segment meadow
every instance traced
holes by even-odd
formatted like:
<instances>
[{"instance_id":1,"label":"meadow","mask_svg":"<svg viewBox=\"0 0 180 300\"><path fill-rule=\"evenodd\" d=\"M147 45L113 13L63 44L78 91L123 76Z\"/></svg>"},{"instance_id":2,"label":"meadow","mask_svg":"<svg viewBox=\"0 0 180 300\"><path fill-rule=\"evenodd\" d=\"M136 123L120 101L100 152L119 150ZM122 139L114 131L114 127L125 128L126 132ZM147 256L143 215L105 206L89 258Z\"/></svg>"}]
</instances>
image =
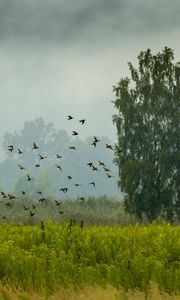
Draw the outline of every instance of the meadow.
<instances>
[{"instance_id":1,"label":"meadow","mask_svg":"<svg viewBox=\"0 0 180 300\"><path fill-rule=\"evenodd\" d=\"M58 224L50 222L46 222L36 226L30 226L6 224L0 224L0 281L1 287L21 292L34 293L38 295L45 295L43 299L49 299L61 289L70 290L71 287L76 290L74 295L88 287L101 288L106 290L109 286L112 293L121 289L127 293L134 291L148 295L152 286L156 286L161 293L180 296L180 227L171 225L166 223L159 224L155 223L145 226L139 224L127 226L95 226L87 227L82 225L78 226L71 221L64 224ZM73 299L70 294L65 299ZM88 299L87 297L83 298L79 297L79 299ZM120 299L133 299L125 297ZM115 299L113 295L110 299Z\"/></svg>"}]
</instances>

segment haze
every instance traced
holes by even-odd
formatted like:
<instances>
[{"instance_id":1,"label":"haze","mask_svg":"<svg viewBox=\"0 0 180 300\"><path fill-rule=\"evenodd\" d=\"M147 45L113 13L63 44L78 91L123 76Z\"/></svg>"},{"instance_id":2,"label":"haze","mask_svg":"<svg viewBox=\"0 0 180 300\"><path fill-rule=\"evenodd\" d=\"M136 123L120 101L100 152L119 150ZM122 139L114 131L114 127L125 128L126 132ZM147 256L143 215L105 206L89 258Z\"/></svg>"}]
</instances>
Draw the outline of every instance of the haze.
<instances>
[{"instance_id":1,"label":"haze","mask_svg":"<svg viewBox=\"0 0 180 300\"><path fill-rule=\"evenodd\" d=\"M180 4L178 0L161 0L155 1L131 0L102 0L96 1L64 0L0 0L0 103L1 111L0 124L1 128L0 137L1 143L5 131L11 132L22 128L25 121L41 117L48 122L53 122L57 129L65 129L70 133L71 129L66 119L67 114L71 114L77 118L83 117L87 118L87 125L82 133L81 137L85 138L90 135L96 134L109 137L112 141L116 141L116 128L112 124L112 116L115 111L111 102L114 98L111 86L118 82L120 78L128 74L127 62L131 61L136 64L136 58L140 51L149 48L154 52L161 51L165 45L174 49L176 61L180 60L180 45L178 37L180 33L180 20L179 16Z\"/></svg>"}]
</instances>

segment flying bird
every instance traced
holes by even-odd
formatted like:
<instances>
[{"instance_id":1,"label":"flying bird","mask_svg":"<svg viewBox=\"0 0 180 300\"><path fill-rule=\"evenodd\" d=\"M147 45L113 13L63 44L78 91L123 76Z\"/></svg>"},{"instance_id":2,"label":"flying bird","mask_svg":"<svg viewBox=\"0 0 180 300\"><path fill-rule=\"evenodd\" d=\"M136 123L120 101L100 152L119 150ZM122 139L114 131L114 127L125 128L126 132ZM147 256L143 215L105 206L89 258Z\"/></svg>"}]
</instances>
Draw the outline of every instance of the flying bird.
<instances>
[{"instance_id":1,"label":"flying bird","mask_svg":"<svg viewBox=\"0 0 180 300\"><path fill-rule=\"evenodd\" d=\"M109 169L105 167L103 167L105 172L110 172L110 169Z\"/></svg>"},{"instance_id":2,"label":"flying bird","mask_svg":"<svg viewBox=\"0 0 180 300\"><path fill-rule=\"evenodd\" d=\"M25 168L19 164L18 165L20 169L21 170L25 170Z\"/></svg>"},{"instance_id":3,"label":"flying bird","mask_svg":"<svg viewBox=\"0 0 180 300\"><path fill-rule=\"evenodd\" d=\"M106 144L106 148L109 149L113 150L112 146L108 144Z\"/></svg>"},{"instance_id":4,"label":"flying bird","mask_svg":"<svg viewBox=\"0 0 180 300\"><path fill-rule=\"evenodd\" d=\"M23 206L25 211L29 210L31 208L27 208L24 204Z\"/></svg>"},{"instance_id":5,"label":"flying bird","mask_svg":"<svg viewBox=\"0 0 180 300\"><path fill-rule=\"evenodd\" d=\"M84 124L86 120L85 119L82 119L78 121L83 125Z\"/></svg>"},{"instance_id":6,"label":"flying bird","mask_svg":"<svg viewBox=\"0 0 180 300\"><path fill-rule=\"evenodd\" d=\"M106 173L107 177L109 178L116 177L111 175L109 175L111 174Z\"/></svg>"},{"instance_id":7,"label":"flying bird","mask_svg":"<svg viewBox=\"0 0 180 300\"><path fill-rule=\"evenodd\" d=\"M72 120L74 118L72 116L68 115L67 118L67 120Z\"/></svg>"},{"instance_id":8,"label":"flying bird","mask_svg":"<svg viewBox=\"0 0 180 300\"><path fill-rule=\"evenodd\" d=\"M92 167L94 165L92 164L94 163L90 162L86 164L88 165L86 166Z\"/></svg>"},{"instance_id":9,"label":"flying bird","mask_svg":"<svg viewBox=\"0 0 180 300\"><path fill-rule=\"evenodd\" d=\"M23 195L26 195L26 192L25 191L21 191L22 196Z\"/></svg>"},{"instance_id":10,"label":"flying bird","mask_svg":"<svg viewBox=\"0 0 180 300\"><path fill-rule=\"evenodd\" d=\"M74 136L78 135L78 132L74 131L72 133L73 137Z\"/></svg>"},{"instance_id":11,"label":"flying bird","mask_svg":"<svg viewBox=\"0 0 180 300\"><path fill-rule=\"evenodd\" d=\"M99 165L101 165L105 167L105 163L99 160L98 159Z\"/></svg>"},{"instance_id":12,"label":"flying bird","mask_svg":"<svg viewBox=\"0 0 180 300\"><path fill-rule=\"evenodd\" d=\"M38 201L42 203L47 202L46 198L40 198Z\"/></svg>"},{"instance_id":13,"label":"flying bird","mask_svg":"<svg viewBox=\"0 0 180 300\"><path fill-rule=\"evenodd\" d=\"M68 190L69 189L65 187L65 188L58 189L64 193L66 193Z\"/></svg>"},{"instance_id":14,"label":"flying bird","mask_svg":"<svg viewBox=\"0 0 180 300\"><path fill-rule=\"evenodd\" d=\"M27 176L27 180L30 181L34 178L30 177L29 173Z\"/></svg>"},{"instance_id":15,"label":"flying bird","mask_svg":"<svg viewBox=\"0 0 180 300\"><path fill-rule=\"evenodd\" d=\"M62 202L60 202L55 199L56 205L58 206L62 204Z\"/></svg>"},{"instance_id":16,"label":"flying bird","mask_svg":"<svg viewBox=\"0 0 180 300\"><path fill-rule=\"evenodd\" d=\"M30 215L32 218L35 214L35 212L32 212L30 209Z\"/></svg>"},{"instance_id":17,"label":"flying bird","mask_svg":"<svg viewBox=\"0 0 180 300\"><path fill-rule=\"evenodd\" d=\"M76 187L81 186L81 184L75 183L74 182L74 186L78 186Z\"/></svg>"},{"instance_id":18,"label":"flying bird","mask_svg":"<svg viewBox=\"0 0 180 300\"><path fill-rule=\"evenodd\" d=\"M100 141L100 139L98 139L95 135L94 137L94 142L96 142L96 143Z\"/></svg>"},{"instance_id":19,"label":"flying bird","mask_svg":"<svg viewBox=\"0 0 180 300\"><path fill-rule=\"evenodd\" d=\"M76 147L72 146L70 146L69 149L76 150L77 150Z\"/></svg>"},{"instance_id":20,"label":"flying bird","mask_svg":"<svg viewBox=\"0 0 180 300\"><path fill-rule=\"evenodd\" d=\"M58 169L62 171L62 169L60 165L55 165L57 168Z\"/></svg>"},{"instance_id":21,"label":"flying bird","mask_svg":"<svg viewBox=\"0 0 180 300\"><path fill-rule=\"evenodd\" d=\"M17 152L18 150L18 154L22 154L23 153L18 147Z\"/></svg>"},{"instance_id":22,"label":"flying bird","mask_svg":"<svg viewBox=\"0 0 180 300\"><path fill-rule=\"evenodd\" d=\"M47 158L47 157L39 154L39 159L42 160L46 158Z\"/></svg>"},{"instance_id":23,"label":"flying bird","mask_svg":"<svg viewBox=\"0 0 180 300\"><path fill-rule=\"evenodd\" d=\"M34 141L32 149L34 150L39 148L36 144Z\"/></svg>"},{"instance_id":24,"label":"flying bird","mask_svg":"<svg viewBox=\"0 0 180 300\"><path fill-rule=\"evenodd\" d=\"M68 174L67 179L71 180L69 179L72 179L72 176L69 176Z\"/></svg>"},{"instance_id":25,"label":"flying bird","mask_svg":"<svg viewBox=\"0 0 180 300\"><path fill-rule=\"evenodd\" d=\"M56 154L56 158L60 159L61 158L63 157L58 154Z\"/></svg>"},{"instance_id":26,"label":"flying bird","mask_svg":"<svg viewBox=\"0 0 180 300\"><path fill-rule=\"evenodd\" d=\"M98 168L93 165L92 166L92 170L95 171L99 171Z\"/></svg>"},{"instance_id":27,"label":"flying bird","mask_svg":"<svg viewBox=\"0 0 180 300\"><path fill-rule=\"evenodd\" d=\"M90 182L89 184L93 185L95 188L95 182Z\"/></svg>"},{"instance_id":28,"label":"flying bird","mask_svg":"<svg viewBox=\"0 0 180 300\"><path fill-rule=\"evenodd\" d=\"M13 145L9 145L8 147L8 151L12 152L14 150L14 146Z\"/></svg>"},{"instance_id":29,"label":"flying bird","mask_svg":"<svg viewBox=\"0 0 180 300\"><path fill-rule=\"evenodd\" d=\"M40 164L36 164L35 167L40 167Z\"/></svg>"}]
</instances>

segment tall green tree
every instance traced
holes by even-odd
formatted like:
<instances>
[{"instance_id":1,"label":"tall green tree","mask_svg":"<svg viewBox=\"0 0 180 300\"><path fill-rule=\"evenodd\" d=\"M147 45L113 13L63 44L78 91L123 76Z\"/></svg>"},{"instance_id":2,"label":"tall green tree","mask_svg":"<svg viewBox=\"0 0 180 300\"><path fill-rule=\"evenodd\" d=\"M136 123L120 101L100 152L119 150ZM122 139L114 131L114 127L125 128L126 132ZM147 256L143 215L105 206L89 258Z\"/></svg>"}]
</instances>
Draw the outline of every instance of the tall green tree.
<instances>
[{"instance_id":1,"label":"tall green tree","mask_svg":"<svg viewBox=\"0 0 180 300\"><path fill-rule=\"evenodd\" d=\"M124 204L126 209L129 213L135 214L140 220L145 213L150 221L156 218L162 211L166 213L168 220L172 219L174 212L180 217L180 63L174 63L174 54L172 49L166 47L154 56L149 49L141 52L138 58L138 67L136 68L128 62L131 78L122 78L114 88L116 95L116 99L114 103L118 113L112 117L117 129L118 141L116 145L115 156L114 160L119 169L119 186L124 194Z\"/></svg>"}]
</instances>

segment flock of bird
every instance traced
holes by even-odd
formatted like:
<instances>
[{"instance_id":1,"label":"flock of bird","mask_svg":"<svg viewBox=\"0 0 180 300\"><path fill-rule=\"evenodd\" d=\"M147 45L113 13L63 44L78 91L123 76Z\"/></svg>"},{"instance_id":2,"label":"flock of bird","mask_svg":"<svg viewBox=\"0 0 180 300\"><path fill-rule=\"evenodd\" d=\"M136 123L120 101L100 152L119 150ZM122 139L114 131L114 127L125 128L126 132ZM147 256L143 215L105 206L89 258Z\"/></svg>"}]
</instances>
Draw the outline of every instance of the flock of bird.
<instances>
[{"instance_id":1,"label":"flock of bird","mask_svg":"<svg viewBox=\"0 0 180 300\"><path fill-rule=\"evenodd\" d=\"M4 199L8 199L8 202L2 202L6 205L4 206L11 208L13 204L11 200L14 200L18 198L18 197L12 194L1 191L1 198ZM116 177L110 174L110 170L106 165L104 161L98 160L98 164L103 168L107 178L108 178ZM23 208L25 211L29 211L29 216L32 217L36 214L35 210L36 208L36 204L32 204L31 207L27 207L27 206L23 204ZM7 146L7 150L11 153L15 153L15 150L18 155L23 155L24 151L19 148L15 149L14 144L13 146L12 144ZM42 190L37 192L38 193L40 197L38 201L40 202L38 203L45 203L47 202L47 198L43 196ZM94 162L88 162L86 165L93 171L99 171L99 168L92 163ZM62 206L62 202L55 199L55 205L57 205L57 207L61 207L59 211L60 215L64 213L62 209L61 204ZM100 141L95 135L92 141L91 145L95 148ZM38 144L35 141L32 146L32 151L37 151L39 148ZM38 157L40 161L41 161L47 158L47 156L38 153ZM67 193L68 191L68 187L62 187L58 190L63 193ZM27 181L30 182L35 179L31 176L31 175L27 173L26 176ZM55 166L59 171L63 172L62 166L59 164L55 164ZM26 168L20 164L18 164L19 169L22 171L26 170ZM107 144L105 146L107 149L114 150L112 146L113 145ZM95 180L88 183L95 188L96 186ZM83 125L85 124L86 120L87 119L80 119L79 122ZM63 158L63 156L59 154L56 154L56 159L59 159L58 160ZM68 115L66 120L70 120L74 119L74 117L70 115ZM73 136L78 136L78 132L73 130L72 133ZM74 146L69 146L70 151L71 150L76 150L78 149ZM28 197L27 193L25 191L21 191L22 196L26 196ZM37 163L33 166L36 168L40 168L40 163ZM69 175L65 178L72 181L73 177ZM74 186L78 187L82 185L79 183L74 183ZM81 201L85 201L85 197L83 196L79 198ZM4 216L0 215L2 219L6 219L6 216Z\"/></svg>"}]
</instances>

